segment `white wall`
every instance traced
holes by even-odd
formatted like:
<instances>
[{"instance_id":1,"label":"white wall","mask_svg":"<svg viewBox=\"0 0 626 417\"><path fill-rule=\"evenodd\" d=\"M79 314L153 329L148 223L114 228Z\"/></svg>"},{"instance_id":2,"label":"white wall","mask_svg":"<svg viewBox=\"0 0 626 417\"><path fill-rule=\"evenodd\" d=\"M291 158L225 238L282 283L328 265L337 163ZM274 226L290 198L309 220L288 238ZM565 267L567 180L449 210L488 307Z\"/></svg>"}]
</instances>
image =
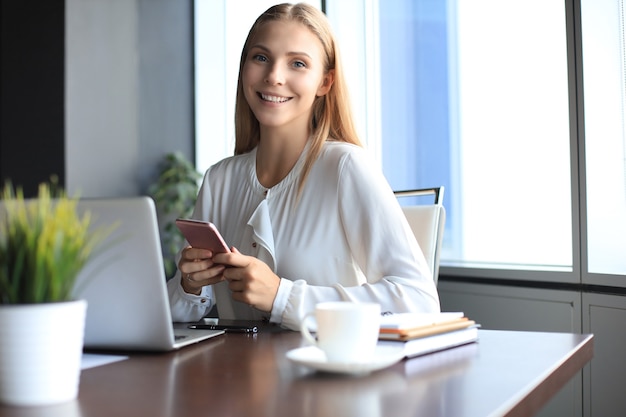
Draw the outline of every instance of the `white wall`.
<instances>
[{"instance_id":1,"label":"white wall","mask_svg":"<svg viewBox=\"0 0 626 417\"><path fill-rule=\"evenodd\" d=\"M127 196L145 194L148 185L155 179L159 163L166 153L178 150L193 160L193 41L192 0L126 0L120 1L98 0L66 0L66 109L65 114L66 136L66 170L67 188L70 193L79 192L84 197Z\"/></svg>"},{"instance_id":2,"label":"white wall","mask_svg":"<svg viewBox=\"0 0 626 417\"><path fill-rule=\"evenodd\" d=\"M66 0L66 164L67 188L70 193L79 192L83 197L101 196L132 195L138 193L138 186L134 180L139 154L137 105L138 101L137 1L98 1Z\"/></svg>"}]
</instances>

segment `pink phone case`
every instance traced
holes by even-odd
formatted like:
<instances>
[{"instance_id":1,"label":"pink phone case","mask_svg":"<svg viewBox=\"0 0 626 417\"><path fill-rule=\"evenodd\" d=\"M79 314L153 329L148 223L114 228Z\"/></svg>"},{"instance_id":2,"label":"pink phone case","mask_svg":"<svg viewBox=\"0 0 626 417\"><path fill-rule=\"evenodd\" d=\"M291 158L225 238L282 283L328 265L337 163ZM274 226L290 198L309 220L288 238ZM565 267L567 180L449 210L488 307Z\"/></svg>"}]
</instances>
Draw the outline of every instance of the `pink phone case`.
<instances>
[{"instance_id":1,"label":"pink phone case","mask_svg":"<svg viewBox=\"0 0 626 417\"><path fill-rule=\"evenodd\" d=\"M176 224L192 247L212 250L213 253L226 253L231 251L214 224L202 221L189 219L177 219Z\"/></svg>"}]
</instances>

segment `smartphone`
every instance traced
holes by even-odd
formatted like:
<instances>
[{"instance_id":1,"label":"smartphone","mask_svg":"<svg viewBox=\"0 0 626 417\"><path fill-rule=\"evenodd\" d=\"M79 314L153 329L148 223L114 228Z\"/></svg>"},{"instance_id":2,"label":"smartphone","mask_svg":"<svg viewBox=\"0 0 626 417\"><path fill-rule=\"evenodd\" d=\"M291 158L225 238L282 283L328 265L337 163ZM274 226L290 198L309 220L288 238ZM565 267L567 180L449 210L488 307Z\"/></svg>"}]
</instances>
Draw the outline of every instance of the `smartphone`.
<instances>
[{"instance_id":1,"label":"smartphone","mask_svg":"<svg viewBox=\"0 0 626 417\"><path fill-rule=\"evenodd\" d=\"M211 250L214 254L221 253L228 253L230 250L215 225L209 222L190 219L179 219L176 219L177 226L192 247Z\"/></svg>"}]
</instances>

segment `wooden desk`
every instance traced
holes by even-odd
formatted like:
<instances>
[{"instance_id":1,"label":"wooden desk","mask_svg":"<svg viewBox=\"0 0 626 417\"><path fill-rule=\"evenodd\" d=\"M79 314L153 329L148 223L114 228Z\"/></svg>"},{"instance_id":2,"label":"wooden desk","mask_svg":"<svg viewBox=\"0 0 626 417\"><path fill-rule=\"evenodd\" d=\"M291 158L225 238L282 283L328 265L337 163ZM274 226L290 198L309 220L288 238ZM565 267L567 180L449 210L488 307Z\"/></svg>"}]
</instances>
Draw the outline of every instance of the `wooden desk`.
<instances>
[{"instance_id":1,"label":"wooden desk","mask_svg":"<svg viewBox=\"0 0 626 417\"><path fill-rule=\"evenodd\" d=\"M533 415L573 376L591 359L593 352L593 337L589 335L481 330L478 343L400 362L388 368L360 378L317 373L289 362L284 353L301 345L299 333L260 333L255 336L229 334L168 354L134 354L128 360L82 371L79 400L64 405L37 409L0 407L0 417L152 417L165 416L180 417L221 416L321 417L470 416Z\"/></svg>"}]
</instances>

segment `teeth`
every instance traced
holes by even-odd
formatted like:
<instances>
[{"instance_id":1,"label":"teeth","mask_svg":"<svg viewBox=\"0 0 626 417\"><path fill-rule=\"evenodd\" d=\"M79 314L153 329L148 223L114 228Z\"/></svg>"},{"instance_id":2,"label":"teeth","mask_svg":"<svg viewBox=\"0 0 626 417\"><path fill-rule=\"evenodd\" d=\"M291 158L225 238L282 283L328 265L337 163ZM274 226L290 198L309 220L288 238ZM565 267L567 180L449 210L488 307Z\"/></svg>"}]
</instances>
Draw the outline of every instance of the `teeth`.
<instances>
[{"instance_id":1,"label":"teeth","mask_svg":"<svg viewBox=\"0 0 626 417\"><path fill-rule=\"evenodd\" d=\"M272 102L277 103L282 103L287 101L290 99L283 97L273 96L262 94L261 95L261 96L263 100Z\"/></svg>"}]
</instances>

